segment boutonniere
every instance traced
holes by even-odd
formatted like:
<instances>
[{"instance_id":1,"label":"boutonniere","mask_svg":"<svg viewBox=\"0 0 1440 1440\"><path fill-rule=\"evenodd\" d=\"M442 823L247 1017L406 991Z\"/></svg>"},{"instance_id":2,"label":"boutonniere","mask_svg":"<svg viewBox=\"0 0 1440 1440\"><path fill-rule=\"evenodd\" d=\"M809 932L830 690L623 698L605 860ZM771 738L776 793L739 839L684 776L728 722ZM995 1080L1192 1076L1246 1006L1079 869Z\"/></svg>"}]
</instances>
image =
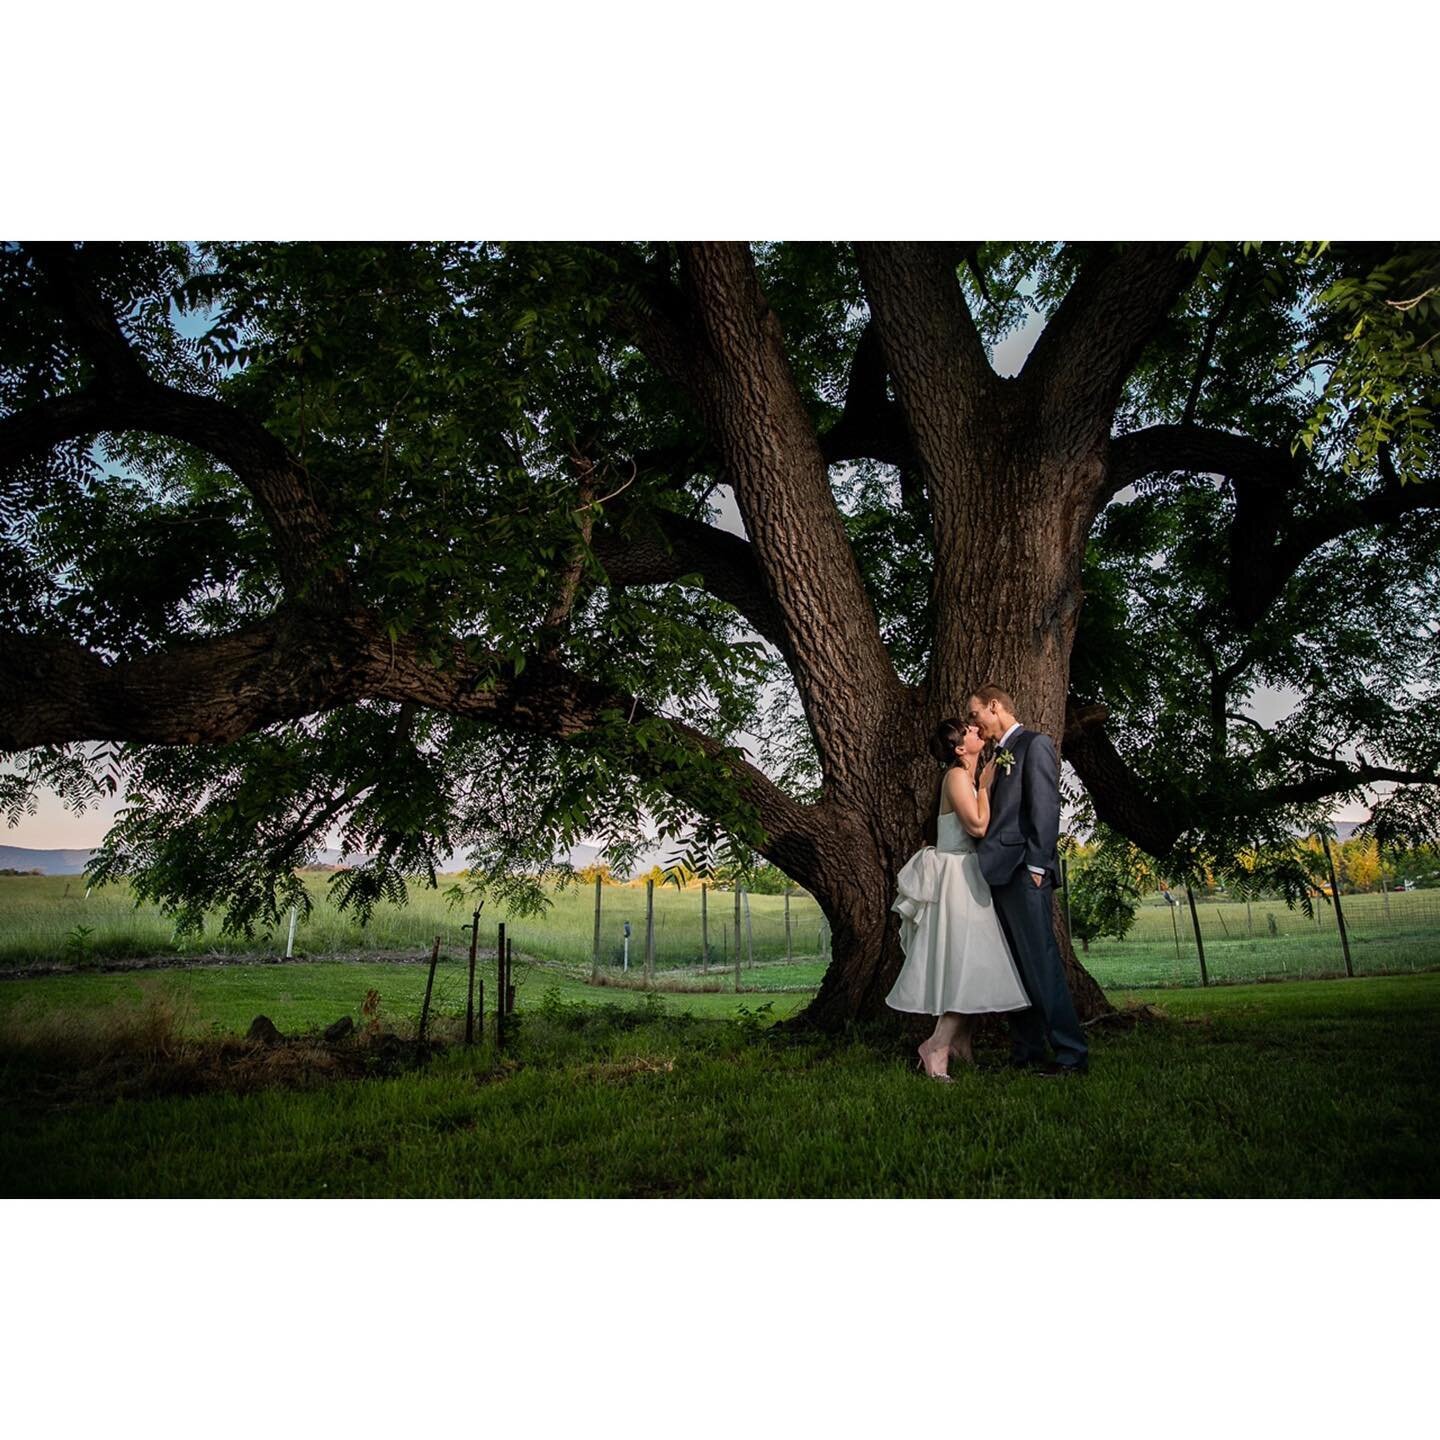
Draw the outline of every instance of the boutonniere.
<instances>
[{"instance_id":1,"label":"boutonniere","mask_svg":"<svg viewBox=\"0 0 1440 1440\"><path fill-rule=\"evenodd\" d=\"M994 757L994 763L1008 775L1015 763L1016 758L1010 750L1001 748Z\"/></svg>"}]
</instances>

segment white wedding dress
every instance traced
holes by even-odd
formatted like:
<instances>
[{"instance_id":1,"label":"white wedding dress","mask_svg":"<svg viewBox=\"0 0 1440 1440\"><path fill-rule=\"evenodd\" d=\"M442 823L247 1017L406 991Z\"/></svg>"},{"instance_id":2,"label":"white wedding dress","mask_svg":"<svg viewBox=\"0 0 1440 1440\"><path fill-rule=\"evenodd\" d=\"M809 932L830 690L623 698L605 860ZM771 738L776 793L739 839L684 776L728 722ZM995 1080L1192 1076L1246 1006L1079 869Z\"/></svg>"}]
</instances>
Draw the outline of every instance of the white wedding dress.
<instances>
[{"instance_id":1,"label":"white wedding dress","mask_svg":"<svg viewBox=\"0 0 1440 1440\"><path fill-rule=\"evenodd\" d=\"M955 811L941 811L938 816L937 846L916 852L898 874L898 896L892 907L901 917L900 938L906 961L885 1003L903 1012L937 1015L947 1012L974 1014L1002 1012L1026 1008L1030 1004L993 904L990 888L981 873L974 839L968 835Z\"/></svg>"}]
</instances>

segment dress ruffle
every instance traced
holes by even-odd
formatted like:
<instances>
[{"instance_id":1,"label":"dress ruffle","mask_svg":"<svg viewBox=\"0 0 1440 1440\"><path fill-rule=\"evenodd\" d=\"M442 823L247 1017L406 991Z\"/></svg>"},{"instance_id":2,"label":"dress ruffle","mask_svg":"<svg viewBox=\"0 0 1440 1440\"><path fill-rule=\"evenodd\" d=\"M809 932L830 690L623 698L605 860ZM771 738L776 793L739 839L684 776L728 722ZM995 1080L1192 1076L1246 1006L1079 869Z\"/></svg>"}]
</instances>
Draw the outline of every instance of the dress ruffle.
<instances>
[{"instance_id":1,"label":"dress ruffle","mask_svg":"<svg viewBox=\"0 0 1440 1440\"><path fill-rule=\"evenodd\" d=\"M1027 1008L1030 1004L1003 932L972 843L952 813L940 815L940 846L916 851L899 872L893 909L901 916L900 939L906 960L887 1000L888 1006L906 1012L936 1015L950 1011L970 1014L995 1013Z\"/></svg>"}]
</instances>

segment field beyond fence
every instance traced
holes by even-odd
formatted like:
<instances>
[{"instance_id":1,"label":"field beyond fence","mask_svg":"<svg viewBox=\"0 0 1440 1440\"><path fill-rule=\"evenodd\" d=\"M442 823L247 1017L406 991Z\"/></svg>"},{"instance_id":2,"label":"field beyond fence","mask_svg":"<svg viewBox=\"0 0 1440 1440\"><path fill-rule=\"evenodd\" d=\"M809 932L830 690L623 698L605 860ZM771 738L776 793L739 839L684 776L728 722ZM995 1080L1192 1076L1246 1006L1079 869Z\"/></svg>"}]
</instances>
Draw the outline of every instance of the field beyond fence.
<instances>
[{"instance_id":1,"label":"field beyond fence","mask_svg":"<svg viewBox=\"0 0 1440 1440\"><path fill-rule=\"evenodd\" d=\"M176 938L172 925L153 904L137 906L124 884L87 891L83 877L0 877L0 965L11 970L58 962L86 966L145 957L283 955L286 926L247 938L221 934L219 915L208 916L203 934ZM1334 904L1320 896L1310 918L1276 898L1195 897L1210 982L1319 977L1345 972ZM552 906L539 917L518 917L486 907L480 918L481 948L492 952L501 920L517 952L611 984L645 984L646 893L644 887L602 886L599 962L594 957L595 890L589 885L552 892ZM380 905L364 928L330 903L324 874L304 877L316 904L312 916L297 925L294 950L298 957L421 957L439 934L447 963L465 952L471 902L452 906L441 891L414 886L408 906ZM829 928L814 898L794 890L785 895L744 895L739 933L742 990L793 990L817 987L829 959ZM735 989L736 936L734 891L711 889L707 894L709 953L702 946L701 890L655 886L653 971L658 988ZM1081 960L1105 988L1199 985L1202 977L1188 905L1147 896L1127 937L1094 941ZM1440 967L1440 889L1341 896L1356 975ZM631 928L626 970L624 922Z\"/></svg>"}]
</instances>

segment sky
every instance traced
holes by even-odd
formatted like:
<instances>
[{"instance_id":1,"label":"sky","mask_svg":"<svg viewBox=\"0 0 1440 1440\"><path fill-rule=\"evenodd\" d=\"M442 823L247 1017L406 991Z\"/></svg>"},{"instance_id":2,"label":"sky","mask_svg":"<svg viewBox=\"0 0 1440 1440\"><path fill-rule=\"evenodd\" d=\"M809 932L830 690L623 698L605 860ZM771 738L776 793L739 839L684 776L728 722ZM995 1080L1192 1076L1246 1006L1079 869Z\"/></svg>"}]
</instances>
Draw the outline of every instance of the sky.
<instances>
[{"instance_id":1,"label":"sky","mask_svg":"<svg viewBox=\"0 0 1440 1440\"><path fill-rule=\"evenodd\" d=\"M36 815L25 818L14 828L0 828L0 844L36 849L80 849L98 846L123 801L119 797L91 806L82 814L66 811L54 795L44 794L38 797ZM1033 310L1027 321L991 349L991 361L998 374L1013 375L1020 371L1043 327L1043 317ZM1300 697L1294 691L1261 688L1246 703L1244 710L1267 727L1291 712ZM745 530L731 492L724 487L715 493L720 506L715 521L719 527L744 537ZM1368 808L1351 804L1335 811L1337 820L1360 820L1368 817ZM1131 493L1123 490L1115 499L1122 504ZM338 841L332 836L329 844L336 848Z\"/></svg>"}]
</instances>

